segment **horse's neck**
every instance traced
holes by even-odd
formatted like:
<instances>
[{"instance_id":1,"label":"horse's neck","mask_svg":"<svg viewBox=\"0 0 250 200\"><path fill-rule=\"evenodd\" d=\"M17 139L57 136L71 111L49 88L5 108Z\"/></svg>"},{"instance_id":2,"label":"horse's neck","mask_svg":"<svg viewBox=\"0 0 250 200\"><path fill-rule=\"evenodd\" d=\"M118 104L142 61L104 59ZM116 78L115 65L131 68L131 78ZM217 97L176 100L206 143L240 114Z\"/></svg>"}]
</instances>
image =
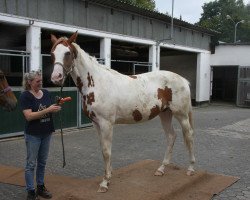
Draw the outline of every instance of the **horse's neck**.
<instances>
[{"instance_id":1,"label":"horse's neck","mask_svg":"<svg viewBox=\"0 0 250 200\"><path fill-rule=\"evenodd\" d=\"M95 81L97 80L106 73L104 69L96 62L86 53L81 49L79 49L78 52L78 56L76 60L75 61L75 73L72 74L72 77L75 83L78 87L80 90L79 85L82 81L82 85L81 89L83 93L87 93L89 90L93 90L94 84L95 86Z\"/></svg>"}]
</instances>

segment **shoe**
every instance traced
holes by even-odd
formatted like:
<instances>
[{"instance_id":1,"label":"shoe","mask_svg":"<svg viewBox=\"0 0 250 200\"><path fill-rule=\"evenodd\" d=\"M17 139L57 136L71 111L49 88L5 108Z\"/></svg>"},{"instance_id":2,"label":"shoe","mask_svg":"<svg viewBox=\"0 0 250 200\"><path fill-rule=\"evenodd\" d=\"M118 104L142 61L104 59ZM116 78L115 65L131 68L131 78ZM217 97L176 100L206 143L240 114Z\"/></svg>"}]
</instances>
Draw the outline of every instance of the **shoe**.
<instances>
[{"instance_id":1,"label":"shoe","mask_svg":"<svg viewBox=\"0 0 250 200\"><path fill-rule=\"evenodd\" d=\"M35 190L30 190L29 192L28 190L27 200L39 200L39 198L36 193Z\"/></svg>"},{"instance_id":2,"label":"shoe","mask_svg":"<svg viewBox=\"0 0 250 200\"><path fill-rule=\"evenodd\" d=\"M48 199L52 198L52 194L48 191L44 185L37 185L37 195L38 195L44 198Z\"/></svg>"}]
</instances>

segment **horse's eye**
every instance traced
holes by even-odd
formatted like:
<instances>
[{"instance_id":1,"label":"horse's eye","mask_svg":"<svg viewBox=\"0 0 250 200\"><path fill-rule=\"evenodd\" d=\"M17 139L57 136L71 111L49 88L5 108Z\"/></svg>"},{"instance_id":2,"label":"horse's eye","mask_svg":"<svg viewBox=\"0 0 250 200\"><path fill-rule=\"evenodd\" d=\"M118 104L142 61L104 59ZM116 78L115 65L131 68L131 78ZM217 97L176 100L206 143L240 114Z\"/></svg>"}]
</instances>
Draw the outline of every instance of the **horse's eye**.
<instances>
[{"instance_id":1,"label":"horse's eye","mask_svg":"<svg viewBox=\"0 0 250 200\"><path fill-rule=\"evenodd\" d=\"M66 52L65 55L66 56L70 56L70 52Z\"/></svg>"}]
</instances>

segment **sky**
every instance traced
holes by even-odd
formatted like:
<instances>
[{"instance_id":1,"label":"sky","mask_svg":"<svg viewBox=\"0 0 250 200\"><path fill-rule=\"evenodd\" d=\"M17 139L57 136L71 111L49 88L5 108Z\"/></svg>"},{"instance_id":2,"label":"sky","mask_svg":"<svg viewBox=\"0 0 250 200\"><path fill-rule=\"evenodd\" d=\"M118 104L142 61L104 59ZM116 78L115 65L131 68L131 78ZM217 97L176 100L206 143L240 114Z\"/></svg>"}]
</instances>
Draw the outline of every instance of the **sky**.
<instances>
[{"instance_id":1,"label":"sky","mask_svg":"<svg viewBox=\"0 0 250 200\"><path fill-rule=\"evenodd\" d=\"M203 12L202 7L204 4L212 1L214 0L174 0L174 17L176 18L180 18L181 15L182 19L183 20L193 24L199 21L202 12ZM167 12L170 16L172 13L172 0L155 0L157 10L162 13L166 13ZM244 2L245 4L250 3L250 0L244 0Z\"/></svg>"}]
</instances>

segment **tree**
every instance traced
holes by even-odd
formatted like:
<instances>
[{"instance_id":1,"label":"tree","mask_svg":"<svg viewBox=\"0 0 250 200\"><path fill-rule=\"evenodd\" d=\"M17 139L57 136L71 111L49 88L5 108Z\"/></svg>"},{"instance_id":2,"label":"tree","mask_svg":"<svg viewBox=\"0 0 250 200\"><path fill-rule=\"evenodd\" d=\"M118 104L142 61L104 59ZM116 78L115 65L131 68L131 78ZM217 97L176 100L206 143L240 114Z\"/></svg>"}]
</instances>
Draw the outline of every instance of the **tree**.
<instances>
[{"instance_id":1,"label":"tree","mask_svg":"<svg viewBox=\"0 0 250 200\"><path fill-rule=\"evenodd\" d=\"M155 1L153 0L122 0L125 2L141 7L146 9L153 10L155 9Z\"/></svg>"},{"instance_id":2,"label":"tree","mask_svg":"<svg viewBox=\"0 0 250 200\"><path fill-rule=\"evenodd\" d=\"M238 24L237 29L237 40L240 40L242 42L250 42L250 27L248 21L250 21L250 5L245 6L243 0L216 0L212 2L206 3L202 6L203 12L199 21L197 25L210 29L220 32L216 39L226 42L234 42L234 37L235 23L245 19L245 23ZM227 18L228 14L231 18L231 20Z\"/></svg>"}]
</instances>

